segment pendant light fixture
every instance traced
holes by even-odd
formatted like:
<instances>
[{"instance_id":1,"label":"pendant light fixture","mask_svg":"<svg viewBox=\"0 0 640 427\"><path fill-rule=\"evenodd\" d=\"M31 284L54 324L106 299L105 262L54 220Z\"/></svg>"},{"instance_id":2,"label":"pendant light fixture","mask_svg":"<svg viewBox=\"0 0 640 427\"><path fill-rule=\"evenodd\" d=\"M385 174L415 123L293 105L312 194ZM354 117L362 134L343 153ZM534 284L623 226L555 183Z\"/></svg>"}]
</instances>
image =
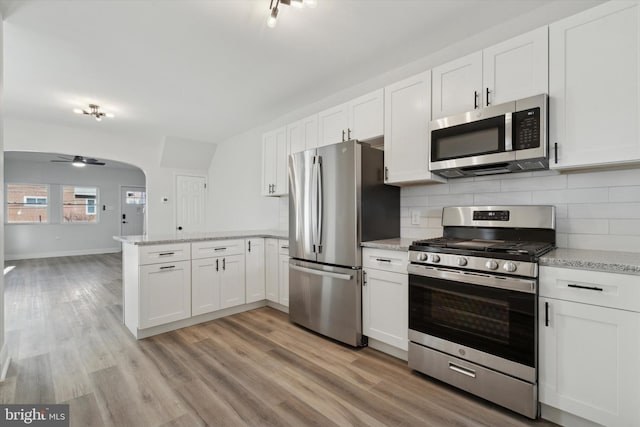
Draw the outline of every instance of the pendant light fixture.
<instances>
[{"instance_id":1,"label":"pendant light fixture","mask_svg":"<svg viewBox=\"0 0 640 427\"><path fill-rule=\"evenodd\" d=\"M270 0L270 4L269 8L270 12L267 22L267 26L270 28L274 28L276 25L279 12L279 5L289 5L298 8L309 7L314 9L317 5L317 0Z\"/></svg>"},{"instance_id":2,"label":"pendant light fixture","mask_svg":"<svg viewBox=\"0 0 640 427\"><path fill-rule=\"evenodd\" d=\"M111 113L100 111L100 106L95 104L89 104L89 110L77 108L72 111L77 114L82 114L92 116L99 122L101 121L103 117L112 118L115 116Z\"/></svg>"}]
</instances>

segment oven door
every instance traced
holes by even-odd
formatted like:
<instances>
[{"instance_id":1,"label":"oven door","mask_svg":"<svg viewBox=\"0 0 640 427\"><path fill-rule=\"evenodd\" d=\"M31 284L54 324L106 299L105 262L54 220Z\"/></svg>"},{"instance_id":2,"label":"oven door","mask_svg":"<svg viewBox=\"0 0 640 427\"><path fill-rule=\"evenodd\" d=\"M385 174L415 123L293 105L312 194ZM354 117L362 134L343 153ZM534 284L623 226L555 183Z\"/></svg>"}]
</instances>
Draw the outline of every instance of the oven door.
<instances>
[{"instance_id":1,"label":"oven door","mask_svg":"<svg viewBox=\"0 0 640 427\"><path fill-rule=\"evenodd\" d=\"M537 345L536 334L536 280L469 272L457 270L438 268L412 264L409 268L409 337L412 341L530 381L535 382L535 374Z\"/></svg>"}]
</instances>

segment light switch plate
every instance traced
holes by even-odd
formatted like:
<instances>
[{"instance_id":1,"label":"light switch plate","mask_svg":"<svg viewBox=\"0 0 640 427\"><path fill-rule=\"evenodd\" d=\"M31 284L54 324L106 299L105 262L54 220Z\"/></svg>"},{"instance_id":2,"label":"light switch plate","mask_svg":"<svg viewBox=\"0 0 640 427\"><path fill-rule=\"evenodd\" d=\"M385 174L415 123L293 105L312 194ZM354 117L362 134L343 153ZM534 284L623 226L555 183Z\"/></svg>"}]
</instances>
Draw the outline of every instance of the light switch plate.
<instances>
[{"instance_id":1,"label":"light switch plate","mask_svg":"<svg viewBox=\"0 0 640 427\"><path fill-rule=\"evenodd\" d=\"M420 211L414 210L415 211L411 211L411 224L414 225L420 225Z\"/></svg>"}]
</instances>

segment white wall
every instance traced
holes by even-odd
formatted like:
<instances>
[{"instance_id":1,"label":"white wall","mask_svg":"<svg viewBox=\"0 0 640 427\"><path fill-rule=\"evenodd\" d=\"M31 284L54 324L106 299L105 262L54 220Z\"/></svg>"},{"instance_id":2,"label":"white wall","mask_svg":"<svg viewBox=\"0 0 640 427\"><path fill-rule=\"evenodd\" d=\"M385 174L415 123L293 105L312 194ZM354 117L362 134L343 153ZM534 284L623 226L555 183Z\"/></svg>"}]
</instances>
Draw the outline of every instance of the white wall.
<instances>
[{"instance_id":1,"label":"white wall","mask_svg":"<svg viewBox=\"0 0 640 427\"><path fill-rule=\"evenodd\" d=\"M212 231L278 229L278 211L279 199L260 196L262 171L262 153L261 138L262 130L258 129L246 133L231 139L224 144L219 145L209 170L209 206L207 211L209 217L208 228Z\"/></svg>"},{"instance_id":2,"label":"white wall","mask_svg":"<svg viewBox=\"0 0 640 427\"><path fill-rule=\"evenodd\" d=\"M4 302L4 275L0 275L0 380L4 380L9 364L9 352L5 340ZM1 12L0 15L0 188L4 188L4 157L3 153L4 147L4 131L2 98L3 88L3 20ZM0 238L4 238L4 209L0 213ZM0 244L0 266L4 267L4 247ZM4 207L4 191L0 191L0 204Z\"/></svg>"},{"instance_id":3,"label":"white wall","mask_svg":"<svg viewBox=\"0 0 640 427\"><path fill-rule=\"evenodd\" d=\"M369 79L337 93L329 94L323 100L310 100L309 104L271 122L219 143L217 152L209 170L211 187L216 196L209 199L210 229L215 230L274 228L287 229L287 217L286 200L280 203L272 202L270 198L260 196L262 147L261 142L262 133L293 122L361 95L449 61L492 45L555 21L601 3L601 0L582 0L580 1L555 1L501 25L493 27L453 45L408 64L398 64L398 67L380 75L373 75ZM336 74L340 73L340 69L336 66Z\"/></svg>"},{"instance_id":4,"label":"white wall","mask_svg":"<svg viewBox=\"0 0 640 427\"><path fill-rule=\"evenodd\" d=\"M49 205L49 224L5 224L4 248L6 260L99 253L118 252L121 244L115 241L112 236L120 234L120 185L145 186L145 177L140 169L123 169L94 166L76 168L66 164L16 160L5 160L5 183L29 184L50 184ZM61 223L60 185L95 186L99 188L98 213L98 222L94 224L67 224ZM112 206L113 210L102 211L102 205Z\"/></svg>"},{"instance_id":5,"label":"white wall","mask_svg":"<svg viewBox=\"0 0 640 427\"><path fill-rule=\"evenodd\" d=\"M102 159L108 159L126 163L139 167L146 175L147 197L147 208L146 216L148 236L175 234L175 176L179 174L207 176L207 170L166 168L160 167L164 144L164 136L120 134L101 131L97 122L95 131L20 119L13 117L5 117L5 151L51 152L72 155L80 155ZM168 203L161 202L164 196L168 197Z\"/></svg>"}]
</instances>

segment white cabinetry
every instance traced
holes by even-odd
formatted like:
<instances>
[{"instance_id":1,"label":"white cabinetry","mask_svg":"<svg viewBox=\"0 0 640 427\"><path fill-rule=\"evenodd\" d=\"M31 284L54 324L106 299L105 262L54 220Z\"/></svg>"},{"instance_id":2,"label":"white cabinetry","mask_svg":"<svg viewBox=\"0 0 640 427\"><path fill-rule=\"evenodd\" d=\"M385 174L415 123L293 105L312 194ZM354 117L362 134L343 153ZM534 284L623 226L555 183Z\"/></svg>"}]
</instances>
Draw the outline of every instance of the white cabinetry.
<instances>
[{"instance_id":1,"label":"white cabinetry","mask_svg":"<svg viewBox=\"0 0 640 427\"><path fill-rule=\"evenodd\" d=\"M388 86L384 89L385 109L384 117L385 183L390 184L402 184L433 181L442 182L445 181L429 172L429 144L430 138L428 130L429 121L431 114L431 76L430 72L424 72Z\"/></svg>"},{"instance_id":2,"label":"white cabinetry","mask_svg":"<svg viewBox=\"0 0 640 427\"><path fill-rule=\"evenodd\" d=\"M350 101L323 111L318 114L318 122L319 134L318 147L337 143L351 139L366 140L383 135L384 119L383 121L384 108L383 104L384 94L383 90L379 89Z\"/></svg>"},{"instance_id":3,"label":"white cabinetry","mask_svg":"<svg viewBox=\"0 0 640 427\"><path fill-rule=\"evenodd\" d=\"M318 141L318 114L316 114L291 124L286 127L288 154L292 154L317 147Z\"/></svg>"},{"instance_id":4,"label":"white cabinetry","mask_svg":"<svg viewBox=\"0 0 640 427\"><path fill-rule=\"evenodd\" d=\"M245 240L246 248L245 254L246 270L246 302L247 304L265 299L265 239L261 238L251 238Z\"/></svg>"},{"instance_id":5,"label":"white cabinetry","mask_svg":"<svg viewBox=\"0 0 640 427\"><path fill-rule=\"evenodd\" d=\"M204 314L221 309L240 305L245 303L245 273L244 240L218 240L192 243L192 310L193 315Z\"/></svg>"},{"instance_id":6,"label":"white cabinetry","mask_svg":"<svg viewBox=\"0 0 640 427\"><path fill-rule=\"evenodd\" d=\"M268 238L265 241L265 279L266 299L270 301L278 303L279 301L279 279L278 272L279 268L278 239Z\"/></svg>"},{"instance_id":7,"label":"white cabinetry","mask_svg":"<svg viewBox=\"0 0 640 427\"><path fill-rule=\"evenodd\" d=\"M433 90L432 111L434 119L465 112L471 110L548 92L548 27L543 27L480 51L433 68Z\"/></svg>"},{"instance_id":8,"label":"white cabinetry","mask_svg":"<svg viewBox=\"0 0 640 427\"><path fill-rule=\"evenodd\" d=\"M362 293L363 303L363 335L404 351L408 350L408 275L406 271L407 265L407 253L403 251L393 251L368 248L363 248L363 265L364 269Z\"/></svg>"},{"instance_id":9,"label":"white cabinetry","mask_svg":"<svg viewBox=\"0 0 640 427\"><path fill-rule=\"evenodd\" d=\"M568 169L621 164L640 161L640 89L639 78L640 40L640 5L636 2L609 2L550 25L550 130L551 168ZM557 152L557 159L554 155L554 147Z\"/></svg>"},{"instance_id":10,"label":"white cabinetry","mask_svg":"<svg viewBox=\"0 0 640 427\"><path fill-rule=\"evenodd\" d=\"M279 275L278 286L279 291L278 302L282 305L288 307L289 303L289 245L287 240L280 239L278 242L278 277Z\"/></svg>"},{"instance_id":11,"label":"white cabinetry","mask_svg":"<svg viewBox=\"0 0 640 427\"><path fill-rule=\"evenodd\" d=\"M609 426L623 426L640 425L640 407L637 400L640 395L640 290L638 284L639 276L557 268L542 266L540 270L539 333L539 398L542 403L596 423Z\"/></svg>"},{"instance_id":12,"label":"white cabinetry","mask_svg":"<svg viewBox=\"0 0 640 427\"><path fill-rule=\"evenodd\" d=\"M267 196L278 196L287 194L288 190L287 183L287 155L288 151L287 147L286 130L286 126L278 129L268 132L263 135L263 166L262 195Z\"/></svg>"},{"instance_id":13,"label":"white cabinetry","mask_svg":"<svg viewBox=\"0 0 640 427\"><path fill-rule=\"evenodd\" d=\"M177 244L173 245L139 246L139 266L138 270L139 290L139 318L135 318L137 313L129 307L125 307L125 319L130 323L130 329L143 329L191 317L191 276L189 244ZM129 312L132 316L126 316Z\"/></svg>"}]
</instances>

